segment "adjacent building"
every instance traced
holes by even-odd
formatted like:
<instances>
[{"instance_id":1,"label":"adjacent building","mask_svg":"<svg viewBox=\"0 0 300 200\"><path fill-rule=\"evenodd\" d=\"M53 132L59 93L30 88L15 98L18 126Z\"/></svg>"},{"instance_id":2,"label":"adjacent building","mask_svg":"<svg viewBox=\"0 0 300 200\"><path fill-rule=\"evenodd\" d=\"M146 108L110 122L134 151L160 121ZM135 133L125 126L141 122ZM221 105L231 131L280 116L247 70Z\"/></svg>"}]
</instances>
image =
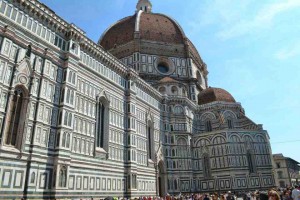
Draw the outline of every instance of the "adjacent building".
<instances>
[{"instance_id":1,"label":"adjacent building","mask_svg":"<svg viewBox=\"0 0 300 200\"><path fill-rule=\"evenodd\" d=\"M274 166L275 177L276 185L283 188L286 187L291 187L295 185L300 183L300 167L299 162L291 158L283 156L283 154L273 154Z\"/></svg>"},{"instance_id":2,"label":"adjacent building","mask_svg":"<svg viewBox=\"0 0 300 200\"><path fill-rule=\"evenodd\" d=\"M275 185L272 169L272 155L267 131L247 117L243 108L230 93L223 89L208 86L208 69L192 42L188 39L179 24L169 16L152 12L152 5L149 0L138 0L136 13L117 22L105 31L97 44L90 40L83 30L65 21L46 6L36 0L0 0L0 156L0 198L42 198L46 199L99 198L114 196L131 198L141 196L149 196L195 192L211 192L215 191L267 189Z\"/></svg>"}]
</instances>

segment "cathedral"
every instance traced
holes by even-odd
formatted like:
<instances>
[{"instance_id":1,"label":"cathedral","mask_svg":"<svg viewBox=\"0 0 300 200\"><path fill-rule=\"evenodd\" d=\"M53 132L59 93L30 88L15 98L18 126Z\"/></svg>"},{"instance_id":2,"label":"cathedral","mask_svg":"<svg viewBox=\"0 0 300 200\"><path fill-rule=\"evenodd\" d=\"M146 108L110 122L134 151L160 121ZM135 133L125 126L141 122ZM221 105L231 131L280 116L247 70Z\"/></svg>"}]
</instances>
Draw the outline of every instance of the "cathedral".
<instances>
[{"instance_id":1,"label":"cathedral","mask_svg":"<svg viewBox=\"0 0 300 200\"><path fill-rule=\"evenodd\" d=\"M152 12L152 3L148 0L138 0L134 15L121 19L106 30L96 43L87 37L84 31L73 24L68 23L49 8L37 0L0 0L0 199L102 199L108 196L132 198L140 196L164 196L168 194L237 191L245 191L270 188L275 185L272 167L271 148L267 131L247 117L242 106L230 93L223 89L209 86L208 79L208 69L192 42L188 39L180 25L172 18L166 15Z\"/></svg>"}]
</instances>

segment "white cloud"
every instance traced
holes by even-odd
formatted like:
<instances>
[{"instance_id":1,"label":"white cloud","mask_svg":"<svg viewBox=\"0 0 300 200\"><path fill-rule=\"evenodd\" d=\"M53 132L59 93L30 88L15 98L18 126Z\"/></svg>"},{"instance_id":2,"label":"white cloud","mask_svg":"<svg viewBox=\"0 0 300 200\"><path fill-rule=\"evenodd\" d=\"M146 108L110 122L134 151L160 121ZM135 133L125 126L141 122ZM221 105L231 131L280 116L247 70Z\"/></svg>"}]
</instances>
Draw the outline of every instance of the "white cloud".
<instances>
[{"instance_id":1,"label":"white cloud","mask_svg":"<svg viewBox=\"0 0 300 200\"><path fill-rule=\"evenodd\" d=\"M191 30L188 32L194 32L198 33L199 29L199 26L203 27L214 24L220 25L222 28L234 23L237 23L240 18L242 13L244 13L252 0L239 1L239 3L236 3L236 0L208 0L206 1L201 1L201 3L193 4L192 3L193 7L190 7L189 10L196 10L199 12L193 12L192 20L190 20L187 22Z\"/></svg>"},{"instance_id":2,"label":"white cloud","mask_svg":"<svg viewBox=\"0 0 300 200\"><path fill-rule=\"evenodd\" d=\"M291 46L290 47L284 48L278 51L275 55L276 58L280 60L283 60L288 59L294 57L298 55L300 55L300 42L297 42L295 43Z\"/></svg>"},{"instance_id":3,"label":"white cloud","mask_svg":"<svg viewBox=\"0 0 300 200\"><path fill-rule=\"evenodd\" d=\"M257 14L251 19L242 19L230 27L226 29L224 29L218 33L217 34L218 37L225 40L228 39L239 36L268 27L272 24L274 18L278 15L282 13L295 8L300 7L300 1L298 0L284 0L286 1L276 2L278 3L269 4L265 6L257 12Z\"/></svg>"}]
</instances>

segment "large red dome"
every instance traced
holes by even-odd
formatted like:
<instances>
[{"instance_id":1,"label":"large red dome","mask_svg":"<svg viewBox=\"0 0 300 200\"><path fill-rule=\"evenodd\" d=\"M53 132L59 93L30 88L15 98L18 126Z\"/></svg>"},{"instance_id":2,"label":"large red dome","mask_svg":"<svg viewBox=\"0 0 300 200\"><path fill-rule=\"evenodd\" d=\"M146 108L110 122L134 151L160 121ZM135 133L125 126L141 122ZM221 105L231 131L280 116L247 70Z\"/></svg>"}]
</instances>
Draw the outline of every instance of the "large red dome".
<instances>
[{"instance_id":1,"label":"large red dome","mask_svg":"<svg viewBox=\"0 0 300 200\"><path fill-rule=\"evenodd\" d=\"M139 36L141 40L145 40L173 44L184 44L185 35L180 26L172 19L166 15L150 13L142 12L140 11L134 15L123 19L119 21L110 27L102 36L99 41L99 44L107 50L109 50L117 46L125 44L133 40L135 33L139 32Z\"/></svg>"},{"instance_id":2,"label":"large red dome","mask_svg":"<svg viewBox=\"0 0 300 200\"><path fill-rule=\"evenodd\" d=\"M118 58L122 58L130 55L135 52L150 54L154 54L159 51L161 56L187 57L191 57L202 67L203 62L197 50L190 40L186 36L180 25L173 19L167 15L155 13L147 12L140 10L133 15L120 20L111 26L103 33L98 42L104 49L109 51ZM157 49L153 51L149 49Z\"/></svg>"}]
</instances>

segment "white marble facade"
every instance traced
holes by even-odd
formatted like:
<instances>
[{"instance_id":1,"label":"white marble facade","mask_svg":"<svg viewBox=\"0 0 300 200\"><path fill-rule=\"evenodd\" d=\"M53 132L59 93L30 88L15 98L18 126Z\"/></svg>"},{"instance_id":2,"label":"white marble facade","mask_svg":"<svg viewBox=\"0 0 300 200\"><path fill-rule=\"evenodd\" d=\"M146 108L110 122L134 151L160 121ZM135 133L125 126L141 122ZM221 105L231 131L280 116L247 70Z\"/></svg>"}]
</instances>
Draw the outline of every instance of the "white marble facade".
<instances>
[{"instance_id":1,"label":"white marble facade","mask_svg":"<svg viewBox=\"0 0 300 200\"><path fill-rule=\"evenodd\" d=\"M159 55L136 54L119 60L85 36L84 32L74 25L66 22L36 0L19 1L15 0L0 0L0 181L0 198L42 198L46 199L99 198L110 196L130 197L175 194L182 192L240 190L259 188L268 188L274 185L271 160L271 151L267 132L246 117L239 103L214 102L203 105L197 105L197 96L200 92L195 85L177 81L157 82L147 82L139 77L139 72L144 73L155 74ZM197 78L201 87L205 89L207 84L203 73L198 71L190 58L168 57L174 66L174 75L184 79ZM133 66L133 56L138 56L141 63L138 69ZM206 128L208 118L211 126ZM223 121L220 116L228 121Z\"/></svg>"}]
</instances>

